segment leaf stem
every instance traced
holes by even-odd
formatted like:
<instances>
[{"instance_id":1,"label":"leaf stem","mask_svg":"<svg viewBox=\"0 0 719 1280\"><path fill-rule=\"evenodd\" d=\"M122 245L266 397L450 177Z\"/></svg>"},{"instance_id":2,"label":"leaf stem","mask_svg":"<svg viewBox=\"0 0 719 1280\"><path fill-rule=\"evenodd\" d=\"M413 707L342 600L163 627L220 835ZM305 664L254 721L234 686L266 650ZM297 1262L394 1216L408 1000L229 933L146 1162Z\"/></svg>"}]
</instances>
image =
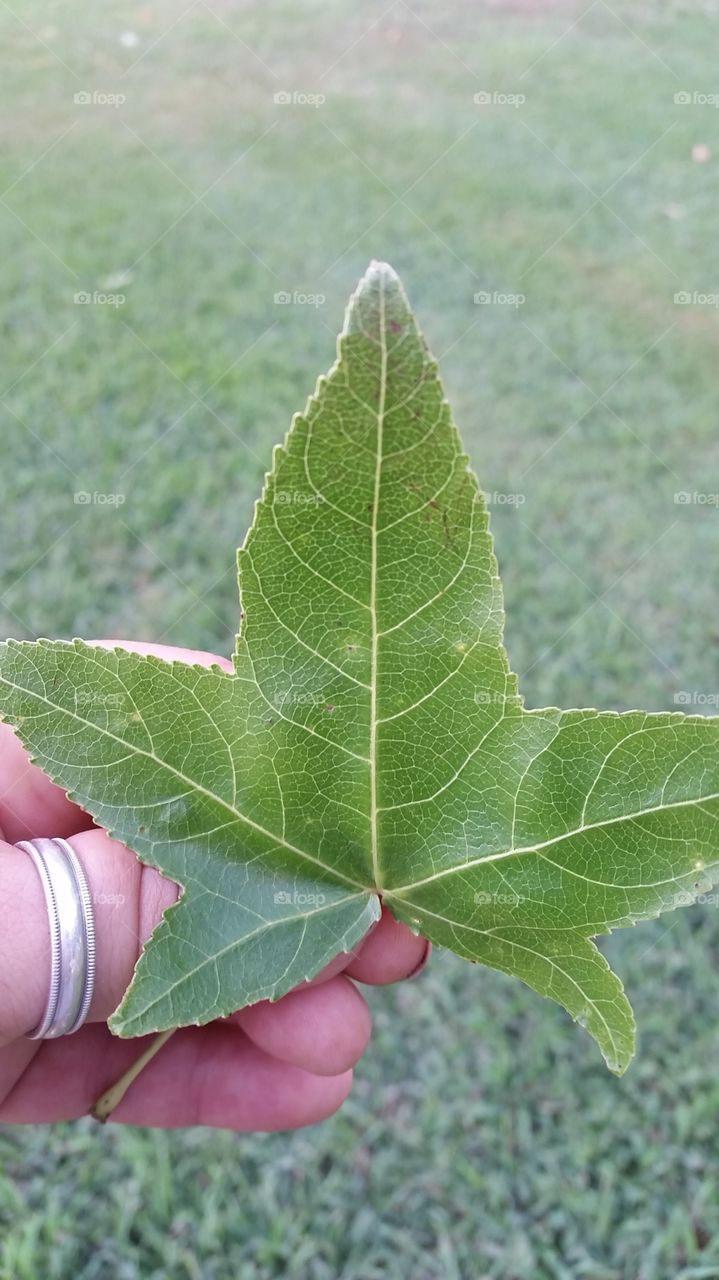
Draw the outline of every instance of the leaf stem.
<instances>
[{"instance_id":1,"label":"leaf stem","mask_svg":"<svg viewBox=\"0 0 719 1280\"><path fill-rule=\"evenodd\" d=\"M135 1080L175 1032L176 1028L172 1028L157 1035L150 1043L143 1052L124 1074L98 1098L92 1107L89 1114L101 1123L106 1123L122 1100Z\"/></svg>"}]
</instances>

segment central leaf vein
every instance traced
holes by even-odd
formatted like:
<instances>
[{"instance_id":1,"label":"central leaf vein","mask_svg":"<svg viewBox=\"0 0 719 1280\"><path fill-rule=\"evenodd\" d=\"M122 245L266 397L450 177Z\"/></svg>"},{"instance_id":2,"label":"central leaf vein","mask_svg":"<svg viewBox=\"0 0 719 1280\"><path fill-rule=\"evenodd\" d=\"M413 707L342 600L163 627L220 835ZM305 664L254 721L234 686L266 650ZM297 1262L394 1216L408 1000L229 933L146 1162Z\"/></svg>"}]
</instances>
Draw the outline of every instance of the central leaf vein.
<instances>
[{"instance_id":1,"label":"central leaf vein","mask_svg":"<svg viewBox=\"0 0 719 1280\"><path fill-rule=\"evenodd\" d=\"M377 771L378 703L377 697L379 630L377 613L378 563L378 525L383 457L383 434L387 381L387 344L384 279L380 277L379 292L380 382L377 415L377 435L371 531L371 565L370 588L371 632L370 718L370 821L373 876L375 886L379 890L381 886L381 877L379 861Z\"/></svg>"}]
</instances>

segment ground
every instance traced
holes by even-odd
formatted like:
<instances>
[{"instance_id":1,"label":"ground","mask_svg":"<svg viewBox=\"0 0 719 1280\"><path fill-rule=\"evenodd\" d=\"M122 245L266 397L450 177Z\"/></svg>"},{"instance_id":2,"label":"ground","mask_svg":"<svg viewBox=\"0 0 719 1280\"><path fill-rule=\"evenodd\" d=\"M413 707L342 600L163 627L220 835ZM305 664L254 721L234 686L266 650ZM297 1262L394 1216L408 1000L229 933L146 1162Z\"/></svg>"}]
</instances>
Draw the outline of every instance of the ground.
<instances>
[{"instance_id":1,"label":"ground","mask_svg":"<svg viewBox=\"0 0 719 1280\"><path fill-rule=\"evenodd\" d=\"M716 5L666 3L378 3L150 3L93 6L15 0L0 11L6 76L1 182L3 352L0 631L14 636L134 637L230 651L238 618L234 560L275 443L331 361L345 298L370 257L388 258L401 273L442 371L468 451L489 496L508 609L507 644L530 705L716 709L719 698L717 587L719 456L714 389L719 341L716 287L717 112L714 106ZM636 1007L642 1034L636 1063L620 1082L607 1074L592 1044L562 1013L512 982L440 954L419 981L371 996L377 1032L343 1114L321 1128L287 1137L101 1130L89 1124L0 1135L1 1280L187 1277L191 1280L367 1280L386 1274L428 1280L702 1280L719 1276L718 912L712 901L606 941Z\"/></svg>"}]
</instances>

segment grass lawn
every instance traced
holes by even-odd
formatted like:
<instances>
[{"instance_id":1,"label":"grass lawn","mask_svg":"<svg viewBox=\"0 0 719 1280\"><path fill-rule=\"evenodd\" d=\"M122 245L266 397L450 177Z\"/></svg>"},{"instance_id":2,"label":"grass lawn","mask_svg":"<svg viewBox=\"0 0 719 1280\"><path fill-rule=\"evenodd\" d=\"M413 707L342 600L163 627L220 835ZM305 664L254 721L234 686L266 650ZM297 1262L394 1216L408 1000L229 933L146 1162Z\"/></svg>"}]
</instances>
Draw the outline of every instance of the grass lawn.
<instances>
[{"instance_id":1,"label":"grass lawn","mask_svg":"<svg viewBox=\"0 0 719 1280\"><path fill-rule=\"evenodd\" d=\"M437 357L468 449L489 495L508 608L507 643L530 705L671 708L683 690L710 711L719 699L719 452L715 400L719 315L703 298L716 292L717 111L696 96L716 91L716 6L657 0L449 3L328 0L172 4L165 0L114 6L16 0L0 7L5 103L1 177L3 367L0 407L0 634L134 637L230 651L237 620L234 549L244 533L273 447L333 356L345 298L371 256L389 259L401 273ZM642 1033L637 1062L621 1082L609 1077L592 1045L560 1012L514 983L441 954L420 981L371 995L377 1033L344 1112L322 1128L293 1135L163 1134L79 1125L0 1134L0 1280L176 1280L373 1280L703 1280L719 1276L719 913L709 905L616 935L605 943L634 1000ZM324 297L320 305L275 303L277 292ZM324 97L322 104L274 102L279 93ZM474 303L478 291L524 301ZM76 304L76 293L126 300ZM76 493L121 497L76 503Z\"/></svg>"}]
</instances>

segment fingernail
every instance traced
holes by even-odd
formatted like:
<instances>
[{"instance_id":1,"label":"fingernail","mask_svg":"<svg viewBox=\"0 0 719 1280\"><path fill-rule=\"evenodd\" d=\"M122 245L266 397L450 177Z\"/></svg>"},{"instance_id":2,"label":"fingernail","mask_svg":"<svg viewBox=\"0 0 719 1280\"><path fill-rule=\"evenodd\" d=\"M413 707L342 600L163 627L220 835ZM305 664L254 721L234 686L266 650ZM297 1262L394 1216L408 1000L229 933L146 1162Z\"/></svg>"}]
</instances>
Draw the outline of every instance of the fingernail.
<instances>
[{"instance_id":1,"label":"fingernail","mask_svg":"<svg viewBox=\"0 0 719 1280\"><path fill-rule=\"evenodd\" d=\"M409 979L413 979L421 974L428 962L432 951L432 945L430 941L426 941L425 948L421 958L416 967L412 970L408 976Z\"/></svg>"}]
</instances>

